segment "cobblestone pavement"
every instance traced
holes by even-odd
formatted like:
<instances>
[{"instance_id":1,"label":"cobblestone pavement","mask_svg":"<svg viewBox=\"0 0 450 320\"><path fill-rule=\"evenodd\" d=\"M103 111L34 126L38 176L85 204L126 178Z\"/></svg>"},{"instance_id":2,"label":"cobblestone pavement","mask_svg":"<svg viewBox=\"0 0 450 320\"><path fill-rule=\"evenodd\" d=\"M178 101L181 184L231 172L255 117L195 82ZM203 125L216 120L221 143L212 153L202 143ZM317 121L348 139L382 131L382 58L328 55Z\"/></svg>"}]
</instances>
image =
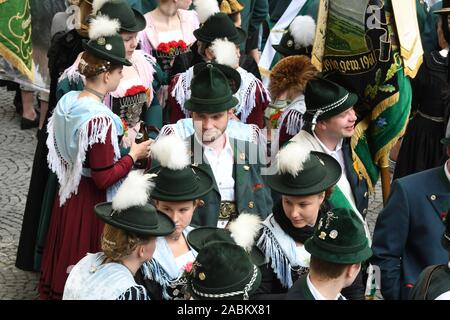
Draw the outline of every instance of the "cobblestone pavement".
<instances>
[{"instance_id":1,"label":"cobblestone pavement","mask_svg":"<svg viewBox=\"0 0 450 320\"><path fill-rule=\"evenodd\" d=\"M16 114L13 102L15 92L9 92L0 86L0 299L37 299L36 285L39 277L37 273L23 271L15 267L16 250L18 245L24 209L28 190L33 158L36 144L36 129L20 130L20 116Z\"/></svg>"},{"instance_id":2,"label":"cobblestone pavement","mask_svg":"<svg viewBox=\"0 0 450 320\"><path fill-rule=\"evenodd\" d=\"M23 271L15 267L16 250L18 245L24 209L28 190L33 158L36 144L36 129L20 131L20 116L15 113L15 108L13 104L14 92L9 92L0 86L0 299L37 299L37 293L36 289L38 278L37 273ZM373 230L377 215L382 207L382 202L380 186L377 185L376 191L370 200L369 213L367 217L371 233Z\"/></svg>"}]
</instances>

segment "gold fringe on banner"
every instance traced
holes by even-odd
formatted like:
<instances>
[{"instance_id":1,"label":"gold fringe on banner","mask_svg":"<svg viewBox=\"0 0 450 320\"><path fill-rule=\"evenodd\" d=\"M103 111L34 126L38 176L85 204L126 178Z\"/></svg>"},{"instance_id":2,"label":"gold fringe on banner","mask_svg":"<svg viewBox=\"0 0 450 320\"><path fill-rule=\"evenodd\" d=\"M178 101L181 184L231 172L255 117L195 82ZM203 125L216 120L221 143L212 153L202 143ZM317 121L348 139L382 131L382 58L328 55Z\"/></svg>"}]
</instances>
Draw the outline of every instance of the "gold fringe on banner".
<instances>
[{"instance_id":1,"label":"gold fringe on banner","mask_svg":"<svg viewBox=\"0 0 450 320\"><path fill-rule=\"evenodd\" d=\"M396 93L388 97L377 104L372 111L370 115L371 116L371 120L374 120L378 118L380 114L393 105L398 102L400 96L400 92L396 92Z\"/></svg>"},{"instance_id":2,"label":"gold fringe on banner","mask_svg":"<svg viewBox=\"0 0 450 320\"><path fill-rule=\"evenodd\" d=\"M34 81L33 63L32 62L31 69L28 68L25 63L5 46L1 43L0 44L0 56L4 57L4 58L12 64L16 69L27 77L30 81Z\"/></svg>"},{"instance_id":3,"label":"gold fringe on banner","mask_svg":"<svg viewBox=\"0 0 450 320\"><path fill-rule=\"evenodd\" d=\"M360 139L365 133L369 125L370 121L370 116L367 116L355 126L354 132L351 138L351 145L353 165L356 171L366 179L368 186L369 191L371 194L374 190L374 187L367 171L363 162L354 151L357 144Z\"/></svg>"}]
</instances>

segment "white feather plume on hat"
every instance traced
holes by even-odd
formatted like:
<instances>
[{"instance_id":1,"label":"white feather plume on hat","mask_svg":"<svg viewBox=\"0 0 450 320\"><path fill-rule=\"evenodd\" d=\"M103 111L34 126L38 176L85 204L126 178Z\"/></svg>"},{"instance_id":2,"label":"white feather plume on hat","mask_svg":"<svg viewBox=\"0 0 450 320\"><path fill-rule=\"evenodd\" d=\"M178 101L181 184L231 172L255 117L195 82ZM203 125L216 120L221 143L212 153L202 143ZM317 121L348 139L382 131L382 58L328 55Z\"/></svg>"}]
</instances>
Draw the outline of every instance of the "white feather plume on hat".
<instances>
[{"instance_id":1,"label":"white feather plume on hat","mask_svg":"<svg viewBox=\"0 0 450 320\"><path fill-rule=\"evenodd\" d=\"M112 0L93 0L92 3L92 15L96 15L98 11L102 8L104 4L111 1Z\"/></svg>"},{"instance_id":2,"label":"white feather plume on hat","mask_svg":"<svg viewBox=\"0 0 450 320\"><path fill-rule=\"evenodd\" d=\"M237 52L236 45L228 40L226 37L222 39L217 39L212 42L211 49L215 57L215 62L228 66L235 69L239 66L239 58Z\"/></svg>"},{"instance_id":3,"label":"white feather plume on hat","mask_svg":"<svg viewBox=\"0 0 450 320\"><path fill-rule=\"evenodd\" d=\"M250 252L254 244L259 231L262 226L260 217L255 214L245 213L241 213L236 219L229 223L228 228L230 232L232 237L236 243L238 245L242 247L248 252Z\"/></svg>"},{"instance_id":4,"label":"white feather plume on hat","mask_svg":"<svg viewBox=\"0 0 450 320\"><path fill-rule=\"evenodd\" d=\"M111 19L107 16L102 15L98 15L90 22L89 27L89 38L93 40L97 39L101 37L106 37L114 35L118 33L121 27L120 23L118 19Z\"/></svg>"},{"instance_id":5,"label":"white feather plume on hat","mask_svg":"<svg viewBox=\"0 0 450 320\"><path fill-rule=\"evenodd\" d=\"M315 34L316 24L313 18L309 16L297 16L292 22L289 27L289 31L294 40L296 47L307 47L313 45L314 41Z\"/></svg>"},{"instance_id":6,"label":"white feather plume on hat","mask_svg":"<svg viewBox=\"0 0 450 320\"><path fill-rule=\"evenodd\" d=\"M154 183L151 179L157 175L151 174L143 174L142 171L135 170L130 172L119 188L116 194L113 198L112 202L112 206L113 210L121 211L134 206L144 206L148 202L149 196L154 187Z\"/></svg>"},{"instance_id":7,"label":"white feather plume on hat","mask_svg":"<svg viewBox=\"0 0 450 320\"><path fill-rule=\"evenodd\" d=\"M168 168L172 170L180 170L186 167L191 163L189 155L187 151L186 144L182 139L175 134L170 134L170 135L159 137L151 147L151 153L152 157L159 161L160 165Z\"/></svg>"},{"instance_id":8,"label":"white feather plume on hat","mask_svg":"<svg viewBox=\"0 0 450 320\"><path fill-rule=\"evenodd\" d=\"M208 18L216 13L220 13L220 9L217 1L215 0L194 0L193 2L195 9L196 13L197 12L200 23L204 23Z\"/></svg>"},{"instance_id":9,"label":"white feather plume on hat","mask_svg":"<svg viewBox=\"0 0 450 320\"><path fill-rule=\"evenodd\" d=\"M278 172L283 174L287 173L295 177L302 171L304 167L304 163L309 159L311 150L300 144L295 142L292 142L287 144L281 149L277 155L278 167Z\"/></svg>"}]
</instances>

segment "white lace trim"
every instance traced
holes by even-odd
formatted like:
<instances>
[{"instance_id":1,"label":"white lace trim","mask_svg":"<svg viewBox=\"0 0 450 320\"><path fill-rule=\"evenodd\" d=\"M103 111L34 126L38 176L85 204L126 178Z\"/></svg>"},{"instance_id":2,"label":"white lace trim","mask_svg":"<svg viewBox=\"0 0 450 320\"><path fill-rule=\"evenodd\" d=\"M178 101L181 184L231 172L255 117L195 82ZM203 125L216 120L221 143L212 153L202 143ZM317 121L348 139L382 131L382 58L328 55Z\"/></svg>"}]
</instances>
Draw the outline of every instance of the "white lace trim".
<instances>
[{"instance_id":1,"label":"white lace trim","mask_svg":"<svg viewBox=\"0 0 450 320\"><path fill-rule=\"evenodd\" d=\"M287 116L286 127L286 133L292 136L296 135L301 129L303 126L303 121L302 117L304 112L305 112L306 108L304 101L304 97L305 96L301 95L294 100L286 109L282 114L277 123L277 127L281 129L282 125Z\"/></svg>"},{"instance_id":2,"label":"white lace trim","mask_svg":"<svg viewBox=\"0 0 450 320\"><path fill-rule=\"evenodd\" d=\"M256 78L253 74L247 71L240 67L238 67L237 70L241 77L241 84L239 90L234 96L238 98L239 102L238 106L236 108L236 115L240 114L240 118L242 122L246 123L248 117L256 105L256 92L258 88L260 93L262 103L270 100L270 96L268 92L260 80Z\"/></svg>"},{"instance_id":3,"label":"white lace trim","mask_svg":"<svg viewBox=\"0 0 450 320\"><path fill-rule=\"evenodd\" d=\"M175 98L181 109L187 118L190 117L190 112L184 108L184 102L190 99L191 93L190 87L193 76L193 66L186 71L178 75L177 81L173 89L170 94Z\"/></svg>"},{"instance_id":4,"label":"white lace trim","mask_svg":"<svg viewBox=\"0 0 450 320\"><path fill-rule=\"evenodd\" d=\"M51 116L47 128L48 132L47 145L49 152L47 158L50 168L57 176L60 187L59 191L60 203L61 207L73 194L77 194L79 184L81 179L83 164L86 158L86 152L94 143L105 143L108 130L111 126L111 139L114 149L114 162L120 158L120 150L118 144L117 132L111 118L105 114L100 114L86 122L79 131L78 150L75 163L70 163L60 155L56 141L54 129L54 119L55 115ZM89 136L89 123L91 128L91 133Z\"/></svg>"}]
</instances>

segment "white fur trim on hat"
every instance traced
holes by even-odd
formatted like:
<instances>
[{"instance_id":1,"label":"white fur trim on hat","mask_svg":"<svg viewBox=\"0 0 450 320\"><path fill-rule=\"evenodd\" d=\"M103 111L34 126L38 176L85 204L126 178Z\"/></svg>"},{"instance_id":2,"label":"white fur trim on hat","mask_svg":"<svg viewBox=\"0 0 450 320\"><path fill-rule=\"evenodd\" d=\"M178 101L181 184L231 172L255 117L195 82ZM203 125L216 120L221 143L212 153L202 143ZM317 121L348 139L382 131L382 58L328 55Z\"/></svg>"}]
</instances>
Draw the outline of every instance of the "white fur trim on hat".
<instances>
[{"instance_id":1,"label":"white fur trim on hat","mask_svg":"<svg viewBox=\"0 0 450 320\"><path fill-rule=\"evenodd\" d=\"M118 33L120 29L120 24L119 20L115 19L111 19L107 16L99 15L92 20L89 26L89 38L93 40L97 39L101 37L106 37L114 35Z\"/></svg>"},{"instance_id":2,"label":"white fur trim on hat","mask_svg":"<svg viewBox=\"0 0 450 320\"><path fill-rule=\"evenodd\" d=\"M151 147L151 155L159 162L162 167L166 167L172 170L180 170L186 167L191 163L189 154L188 154L185 142L175 134L168 135L158 138L155 142Z\"/></svg>"},{"instance_id":3,"label":"white fur trim on hat","mask_svg":"<svg viewBox=\"0 0 450 320\"><path fill-rule=\"evenodd\" d=\"M215 62L219 64L226 65L234 69L236 69L239 65L239 58L237 54L237 50L235 44L227 40L227 37L222 39L217 39L212 42L211 49L215 57Z\"/></svg>"},{"instance_id":4,"label":"white fur trim on hat","mask_svg":"<svg viewBox=\"0 0 450 320\"><path fill-rule=\"evenodd\" d=\"M113 210L121 211L134 206L144 206L148 201L150 193L154 186L154 184L151 179L157 175L151 174L143 174L142 171L135 170L130 172L119 188L116 194L112 200L112 206Z\"/></svg>"},{"instance_id":5,"label":"white fur trim on hat","mask_svg":"<svg viewBox=\"0 0 450 320\"><path fill-rule=\"evenodd\" d=\"M93 0L92 3L92 15L96 15L98 11L102 8L104 4L111 1L112 0Z\"/></svg>"},{"instance_id":6,"label":"white fur trim on hat","mask_svg":"<svg viewBox=\"0 0 450 320\"><path fill-rule=\"evenodd\" d=\"M303 170L304 163L309 159L310 155L310 149L306 148L300 144L295 142L291 142L282 148L277 155L278 165L278 172L283 174L287 173L295 177Z\"/></svg>"},{"instance_id":7,"label":"white fur trim on hat","mask_svg":"<svg viewBox=\"0 0 450 320\"><path fill-rule=\"evenodd\" d=\"M245 213L241 213L234 221L230 222L228 228L231 234L231 236L237 244L243 248L248 252L250 252L255 242L257 236L262 226L260 217L255 214Z\"/></svg>"},{"instance_id":8,"label":"white fur trim on hat","mask_svg":"<svg viewBox=\"0 0 450 320\"><path fill-rule=\"evenodd\" d=\"M216 13L220 13L220 9L217 1L215 0L194 0L193 2L195 9L196 13L197 12L200 23L204 23L208 18Z\"/></svg>"},{"instance_id":9,"label":"white fur trim on hat","mask_svg":"<svg viewBox=\"0 0 450 320\"><path fill-rule=\"evenodd\" d=\"M303 47L307 47L313 45L314 41L315 34L316 24L313 18L309 16L297 16L292 22L289 27L289 30L294 40L296 47L300 48Z\"/></svg>"}]
</instances>

